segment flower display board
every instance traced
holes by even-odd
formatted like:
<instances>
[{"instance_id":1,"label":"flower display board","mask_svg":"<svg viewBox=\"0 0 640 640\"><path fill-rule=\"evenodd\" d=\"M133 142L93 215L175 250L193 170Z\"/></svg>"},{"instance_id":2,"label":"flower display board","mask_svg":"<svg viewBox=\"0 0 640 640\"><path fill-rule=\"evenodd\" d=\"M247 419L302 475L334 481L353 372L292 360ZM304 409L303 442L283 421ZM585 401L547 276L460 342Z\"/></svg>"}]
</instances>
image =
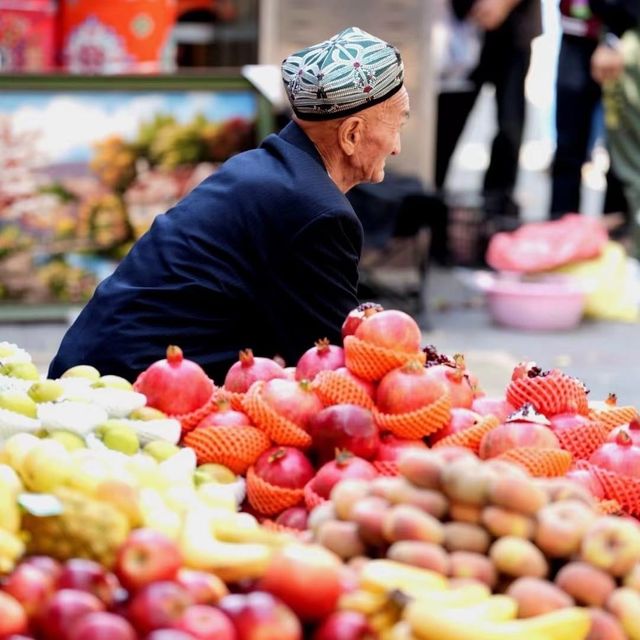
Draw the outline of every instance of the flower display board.
<instances>
[{"instance_id":1,"label":"flower display board","mask_svg":"<svg viewBox=\"0 0 640 640\"><path fill-rule=\"evenodd\" d=\"M155 216L164 212L233 154L252 147L272 129L270 106L248 81L236 73L221 70L183 77L145 76L0 76L0 303L80 304L90 297L97 283L112 271L136 239L146 231Z\"/></svg>"}]
</instances>

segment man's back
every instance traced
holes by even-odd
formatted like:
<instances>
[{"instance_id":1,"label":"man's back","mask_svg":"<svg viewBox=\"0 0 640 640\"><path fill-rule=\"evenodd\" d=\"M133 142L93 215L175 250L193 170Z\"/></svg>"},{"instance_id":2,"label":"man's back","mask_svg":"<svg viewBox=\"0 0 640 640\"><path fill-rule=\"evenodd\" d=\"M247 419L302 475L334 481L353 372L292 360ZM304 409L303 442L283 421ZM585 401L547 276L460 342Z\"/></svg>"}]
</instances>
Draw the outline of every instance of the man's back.
<instances>
[{"instance_id":1,"label":"man's back","mask_svg":"<svg viewBox=\"0 0 640 640\"><path fill-rule=\"evenodd\" d=\"M350 204L330 179L315 148L297 125L290 125L278 136L269 136L260 148L234 157L170 211L157 217L148 233L140 239L112 276L103 282L67 334L49 372L56 377L73 364L90 363L103 371L132 379L153 361L162 358L168 344L179 344L187 357L198 361L219 385L240 349L251 347L258 355L281 355L290 362L319 337L339 338L335 329L349 310L356 305L357 267L363 233Z\"/></svg>"}]
</instances>

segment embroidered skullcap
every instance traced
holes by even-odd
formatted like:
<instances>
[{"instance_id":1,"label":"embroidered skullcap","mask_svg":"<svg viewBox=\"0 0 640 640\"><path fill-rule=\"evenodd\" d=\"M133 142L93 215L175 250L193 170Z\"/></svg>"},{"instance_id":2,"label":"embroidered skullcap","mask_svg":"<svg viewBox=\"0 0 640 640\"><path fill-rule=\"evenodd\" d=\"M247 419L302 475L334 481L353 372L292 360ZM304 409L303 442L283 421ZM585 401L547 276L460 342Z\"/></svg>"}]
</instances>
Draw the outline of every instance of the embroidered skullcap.
<instances>
[{"instance_id":1,"label":"embroidered skullcap","mask_svg":"<svg viewBox=\"0 0 640 640\"><path fill-rule=\"evenodd\" d=\"M328 40L311 46L289 56L282 62L282 75L288 97L294 112L301 120L326 120L345 116L382 102L400 90L403 84L404 70L401 55L394 46L356 27L350 27L335 35Z\"/></svg>"}]
</instances>

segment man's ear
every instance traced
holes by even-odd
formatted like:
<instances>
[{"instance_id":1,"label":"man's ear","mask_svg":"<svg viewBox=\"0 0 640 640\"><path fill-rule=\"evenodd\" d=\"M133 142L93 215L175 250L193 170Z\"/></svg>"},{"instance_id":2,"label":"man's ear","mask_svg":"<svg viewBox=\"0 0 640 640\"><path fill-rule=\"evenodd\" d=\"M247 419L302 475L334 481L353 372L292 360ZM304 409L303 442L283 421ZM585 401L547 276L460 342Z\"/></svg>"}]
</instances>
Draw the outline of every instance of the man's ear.
<instances>
[{"instance_id":1,"label":"man's ear","mask_svg":"<svg viewBox=\"0 0 640 640\"><path fill-rule=\"evenodd\" d=\"M352 156L355 152L363 137L364 133L364 122L360 117L354 116L345 119L340 125L338 132L338 143L343 152L348 156Z\"/></svg>"}]
</instances>

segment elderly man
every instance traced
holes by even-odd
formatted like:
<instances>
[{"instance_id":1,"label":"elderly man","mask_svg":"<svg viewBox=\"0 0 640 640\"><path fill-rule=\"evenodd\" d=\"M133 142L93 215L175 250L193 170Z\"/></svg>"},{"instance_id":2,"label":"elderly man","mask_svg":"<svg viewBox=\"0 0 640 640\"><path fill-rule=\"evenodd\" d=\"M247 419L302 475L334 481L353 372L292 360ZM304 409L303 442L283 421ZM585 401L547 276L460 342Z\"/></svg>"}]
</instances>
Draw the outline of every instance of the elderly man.
<instances>
[{"instance_id":1,"label":"elderly man","mask_svg":"<svg viewBox=\"0 0 640 640\"><path fill-rule=\"evenodd\" d=\"M317 339L325 336L337 343L343 318L358 303L356 292L363 229L344 193L360 182L379 182L383 179L386 157L400 153L400 131L410 112L401 56L393 46L353 26L325 41L293 54L282 62L282 76L295 118L278 134L268 136L259 148L235 156L164 215L159 215L112 275L103 281L65 336L48 373L55 378L73 365L85 363L132 380L152 362L163 357L168 344L181 345L186 357L198 362L219 385L240 350L249 347L257 354L267 356L281 355L290 365Z\"/></svg>"}]
</instances>

